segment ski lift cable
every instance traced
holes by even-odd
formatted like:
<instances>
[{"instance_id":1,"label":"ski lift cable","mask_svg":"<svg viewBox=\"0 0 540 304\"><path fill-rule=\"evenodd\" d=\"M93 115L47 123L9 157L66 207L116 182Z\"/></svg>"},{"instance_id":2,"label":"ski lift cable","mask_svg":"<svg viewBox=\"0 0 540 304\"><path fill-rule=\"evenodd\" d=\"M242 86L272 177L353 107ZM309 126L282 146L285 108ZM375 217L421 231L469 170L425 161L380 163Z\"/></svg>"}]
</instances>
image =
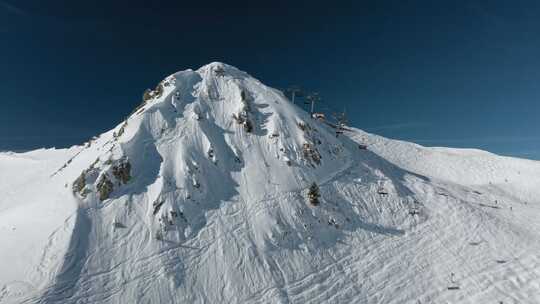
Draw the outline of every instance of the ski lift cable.
<instances>
[{"instance_id":1,"label":"ski lift cable","mask_svg":"<svg viewBox=\"0 0 540 304\"><path fill-rule=\"evenodd\" d=\"M331 113L339 113L342 111L340 111L335 108L331 106L327 103L325 103L319 107L324 111ZM332 116L334 116L333 114Z\"/></svg>"},{"instance_id":2,"label":"ski lift cable","mask_svg":"<svg viewBox=\"0 0 540 304\"><path fill-rule=\"evenodd\" d=\"M467 268L472 269L470 265L469 266L469 261L460 255L459 253L453 252L446 246L441 246L443 249L457 260L461 262L462 265L467 265ZM432 223L429 223L428 225L434 233L438 239L442 240L443 239L439 233L435 228ZM482 290L482 288L480 284L479 284L477 280L470 277L472 282L478 290ZM444 218L444 215L441 214L441 212L435 209L434 211L440 218ZM492 286L495 286L493 280L487 279ZM451 270L450 273L454 273ZM473 273L475 272L470 271Z\"/></svg>"},{"instance_id":3,"label":"ski lift cable","mask_svg":"<svg viewBox=\"0 0 540 304\"><path fill-rule=\"evenodd\" d=\"M515 260L518 260L518 257L511 252L513 251L509 251L506 249L504 253L506 257L511 257ZM487 279L490 284L495 287L495 288L502 296L506 295L505 293L498 288L496 288L495 281L491 279ZM483 236L479 235L478 235L477 239L479 239L483 243L490 244ZM481 208L474 205L470 205L472 208L480 212L484 212ZM460 199L458 200L462 203L468 203L465 201ZM485 222L480 222L480 225L485 225ZM465 246L466 245L462 246L465 247Z\"/></svg>"},{"instance_id":4,"label":"ski lift cable","mask_svg":"<svg viewBox=\"0 0 540 304\"><path fill-rule=\"evenodd\" d=\"M328 112L342 113L346 113L341 110L340 110L327 102L325 102L325 99L321 98L319 93L315 92L310 94L302 91L302 93L298 95L295 96L299 98L304 98L304 102L300 102L300 104L309 105L311 105L310 96L316 96L316 100L315 102L319 108L320 107L323 111L321 112L325 112L325 110ZM290 93L291 88L287 88L286 91Z\"/></svg>"},{"instance_id":5,"label":"ski lift cable","mask_svg":"<svg viewBox=\"0 0 540 304\"><path fill-rule=\"evenodd\" d=\"M451 251L446 247L448 246L442 246L440 247L444 250L449 254L464 264L468 264L466 260L458 254ZM431 222L429 222L428 225L428 227L432 229L430 230L435 234L437 239L442 240L444 239L438 232L435 228ZM435 210L435 213L438 215L442 218L443 218L439 211ZM477 286L478 287L480 286L476 283L478 282L474 282ZM450 273L454 273L455 272L449 271Z\"/></svg>"}]
</instances>

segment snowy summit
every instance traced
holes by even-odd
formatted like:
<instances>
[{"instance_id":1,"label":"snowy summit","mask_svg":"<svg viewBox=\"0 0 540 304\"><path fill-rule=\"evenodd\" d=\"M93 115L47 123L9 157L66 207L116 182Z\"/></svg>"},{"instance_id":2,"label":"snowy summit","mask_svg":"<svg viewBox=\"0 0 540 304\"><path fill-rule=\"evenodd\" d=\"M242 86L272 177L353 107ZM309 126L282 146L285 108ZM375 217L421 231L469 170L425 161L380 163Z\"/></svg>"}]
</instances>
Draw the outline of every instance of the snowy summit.
<instances>
[{"instance_id":1,"label":"snowy summit","mask_svg":"<svg viewBox=\"0 0 540 304\"><path fill-rule=\"evenodd\" d=\"M415 144L387 139L326 120L322 115L311 115L298 107L281 92L266 86L243 71L222 63L212 63L195 70L185 70L166 77L152 90L145 91L142 102L123 123L83 144L67 149L43 149L24 153L0 152L0 303L470 303L540 303L540 162L499 156L482 151L423 147Z\"/></svg>"}]
</instances>

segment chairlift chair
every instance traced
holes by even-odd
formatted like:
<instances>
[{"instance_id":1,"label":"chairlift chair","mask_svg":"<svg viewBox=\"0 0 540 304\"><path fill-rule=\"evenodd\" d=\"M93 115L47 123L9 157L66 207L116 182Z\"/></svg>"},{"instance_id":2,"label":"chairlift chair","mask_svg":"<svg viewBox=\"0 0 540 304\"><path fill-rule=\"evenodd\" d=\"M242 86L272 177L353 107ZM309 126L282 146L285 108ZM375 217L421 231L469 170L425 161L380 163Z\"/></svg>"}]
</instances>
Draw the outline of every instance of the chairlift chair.
<instances>
[{"instance_id":1,"label":"chairlift chair","mask_svg":"<svg viewBox=\"0 0 540 304\"><path fill-rule=\"evenodd\" d=\"M388 191L383 187L382 186L378 188L377 193L384 196L387 195L388 195Z\"/></svg>"},{"instance_id":2,"label":"chairlift chair","mask_svg":"<svg viewBox=\"0 0 540 304\"><path fill-rule=\"evenodd\" d=\"M413 208L409 210L409 214L413 216L416 215L420 214L419 213L419 210L417 208Z\"/></svg>"},{"instance_id":3,"label":"chairlift chair","mask_svg":"<svg viewBox=\"0 0 540 304\"><path fill-rule=\"evenodd\" d=\"M455 274L453 273L452 272L450 278L450 282L451 284L446 288L449 290L459 290L460 288L455 279Z\"/></svg>"},{"instance_id":4,"label":"chairlift chair","mask_svg":"<svg viewBox=\"0 0 540 304\"><path fill-rule=\"evenodd\" d=\"M325 114L323 113L314 113L312 114L312 118L313 118L321 120L325 120L326 118Z\"/></svg>"}]
</instances>

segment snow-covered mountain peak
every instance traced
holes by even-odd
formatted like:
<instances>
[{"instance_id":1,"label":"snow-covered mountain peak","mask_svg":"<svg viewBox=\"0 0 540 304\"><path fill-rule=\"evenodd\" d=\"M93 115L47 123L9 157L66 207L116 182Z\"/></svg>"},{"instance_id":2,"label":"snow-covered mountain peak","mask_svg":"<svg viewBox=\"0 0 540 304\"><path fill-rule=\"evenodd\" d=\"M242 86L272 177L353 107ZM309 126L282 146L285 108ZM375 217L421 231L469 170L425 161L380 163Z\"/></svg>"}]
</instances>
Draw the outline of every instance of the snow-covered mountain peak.
<instances>
[{"instance_id":1,"label":"snow-covered mountain peak","mask_svg":"<svg viewBox=\"0 0 540 304\"><path fill-rule=\"evenodd\" d=\"M330 123L313 117L286 99L282 92L266 86L248 74L226 64L214 62L195 70L184 70L168 76L153 89L145 92L142 103L120 125L82 145L64 150L39 150L26 153L0 153L0 218L0 303L441 303L538 303L540 280L540 243L538 217L540 173L539 162L500 157L491 154L452 149L432 148L387 139L355 129L338 130Z\"/></svg>"},{"instance_id":2,"label":"snow-covered mountain peak","mask_svg":"<svg viewBox=\"0 0 540 304\"><path fill-rule=\"evenodd\" d=\"M267 87L244 72L222 63L212 63L195 71L185 70L166 77L155 89L145 92L144 101L131 116L111 131L92 141L57 174L70 177L73 193L84 202L91 204L101 204L111 201L137 199L147 201L149 217L155 230L161 233L173 219L171 214L183 214L190 217L203 218L208 210L215 209L228 200L245 200L248 204L267 199L277 192L306 193L311 184L322 183L351 166L357 145L345 137L337 137L336 130L292 104L280 91ZM194 235L203 225L184 222L184 227L177 232L179 239Z\"/></svg>"},{"instance_id":3,"label":"snow-covered mountain peak","mask_svg":"<svg viewBox=\"0 0 540 304\"><path fill-rule=\"evenodd\" d=\"M202 75L219 75L217 76L229 75L235 77L251 77L246 72L242 71L235 67L231 65L221 62L212 62L199 68L197 72Z\"/></svg>"}]
</instances>

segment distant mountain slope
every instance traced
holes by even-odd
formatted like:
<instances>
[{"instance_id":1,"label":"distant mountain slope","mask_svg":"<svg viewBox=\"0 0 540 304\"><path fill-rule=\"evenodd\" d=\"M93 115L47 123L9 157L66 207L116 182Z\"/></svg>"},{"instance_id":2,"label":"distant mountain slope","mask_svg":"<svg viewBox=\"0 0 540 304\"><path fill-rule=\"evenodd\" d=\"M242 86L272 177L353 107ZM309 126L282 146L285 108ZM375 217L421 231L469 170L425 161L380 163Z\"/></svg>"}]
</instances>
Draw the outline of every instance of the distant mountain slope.
<instances>
[{"instance_id":1,"label":"distant mountain slope","mask_svg":"<svg viewBox=\"0 0 540 304\"><path fill-rule=\"evenodd\" d=\"M290 103L282 93L266 86L246 73L223 63L212 63L197 70L186 70L169 76L145 94L143 102L122 124L82 145L64 150L40 150L21 154L0 152L0 270L0 303L499 303L538 303L540 299L540 190L538 186L540 162L499 157L485 152L423 147L372 135L356 129L340 135L336 130Z\"/></svg>"},{"instance_id":2,"label":"distant mountain slope","mask_svg":"<svg viewBox=\"0 0 540 304\"><path fill-rule=\"evenodd\" d=\"M499 156L485 151L473 149L429 148L406 142L394 140L389 140L379 136L372 135L356 129L351 137L360 142L365 139L371 150L400 167L427 176L459 184L484 188L488 191L503 191L508 195L513 195L519 200L531 202L540 200L540 162L531 160Z\"/></svg>"}]
</instances>

